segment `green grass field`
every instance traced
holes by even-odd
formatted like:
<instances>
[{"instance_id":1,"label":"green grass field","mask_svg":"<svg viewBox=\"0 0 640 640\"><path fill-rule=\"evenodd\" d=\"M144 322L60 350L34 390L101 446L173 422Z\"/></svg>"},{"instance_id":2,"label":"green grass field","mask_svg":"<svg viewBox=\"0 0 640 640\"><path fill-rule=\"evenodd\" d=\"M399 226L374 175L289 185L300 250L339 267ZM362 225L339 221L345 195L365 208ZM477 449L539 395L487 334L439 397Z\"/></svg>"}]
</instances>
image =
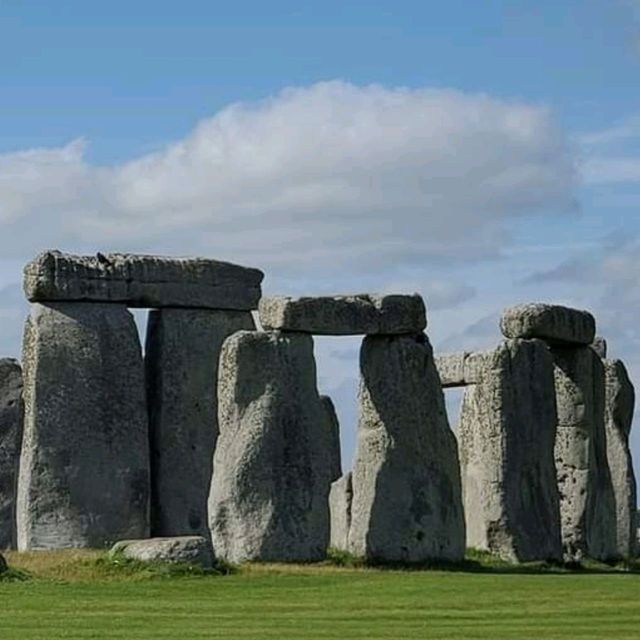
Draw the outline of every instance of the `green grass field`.
<instances>
[{"instance_id":1,"label":"green grass field","mask_svg":"<svg viewBox=\"0 0 640 640\"><path fill-rule=\"evenodd\" d=\"M501 565L449 571L408 571L339 567L328 565L249 565L229 575L201 575L180 567L172 570L165 567L130 564L115 565L98 552L7 554L13 571L0 580L0 639L7 640L74 638L177 638L276 639L336 638L489 638L530 639L551 638L640 638L640 574L613 570L534 573L532 568L519 573Z\"/></svg>"}]
</instances>

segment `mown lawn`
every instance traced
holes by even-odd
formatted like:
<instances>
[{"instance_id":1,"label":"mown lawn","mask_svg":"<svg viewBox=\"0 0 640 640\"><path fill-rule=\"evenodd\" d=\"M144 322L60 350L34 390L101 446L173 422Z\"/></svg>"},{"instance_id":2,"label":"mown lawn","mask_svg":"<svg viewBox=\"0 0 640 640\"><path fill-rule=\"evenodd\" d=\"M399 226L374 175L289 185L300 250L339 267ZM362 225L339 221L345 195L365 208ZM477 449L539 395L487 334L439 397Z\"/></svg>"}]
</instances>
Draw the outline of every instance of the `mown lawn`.
<instances>
[{"instance_id":1,"label":"mown lawn","mask_svg":"<svg viewBox=\"0 0 640 640\"><path fill-rule=\"evenodd\" d=\"M640 638L640 575L620 572L598 573L541 573L437 571L407 571L310 566L250 565L231 575L189 575L188 570L167 575L140 567L113 567L99 553L8 554L10 565L29 571L30 579L0 580L0 639L96 638L157 639L225 638L229 639L380 638L488 638L530 639L550 638Z\"/></svg>"}]
</instances>

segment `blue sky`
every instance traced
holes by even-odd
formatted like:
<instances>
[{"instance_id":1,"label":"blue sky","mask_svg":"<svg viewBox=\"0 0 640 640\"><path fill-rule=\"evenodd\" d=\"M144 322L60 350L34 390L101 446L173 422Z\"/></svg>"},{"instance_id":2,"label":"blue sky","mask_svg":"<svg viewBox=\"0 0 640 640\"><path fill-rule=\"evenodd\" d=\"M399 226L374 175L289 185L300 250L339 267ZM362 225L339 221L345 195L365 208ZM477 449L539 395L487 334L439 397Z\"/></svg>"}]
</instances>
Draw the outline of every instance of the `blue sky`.
<instances>
[{"instance_id":1,"label":"blue sky","mask_svg":"<svg viewBox=\"0 0 640 640\"><path fill-rule=\"evenodd\" d=\"M497 317L504 305L527 300L552 300L593 309L616 357L622 357L640 381L640 330L636 329L640 287L634 276L640 266L640 10L638 0L386 2L68 2L0 1L0 349L17 356L25 307L19 290L20 266L42 248L57 247L71 251L124 250L208 255L264 268L267 292L318 292L372 289L421 291L431 312L429 332L437 349L482 348L498 342ZM350 458L354 430L358 340L320 340L317 346L321 386L336 398L345 433L345 460ZM640 459L638 429L633 442Z\"/></svg>"}]
</instances>

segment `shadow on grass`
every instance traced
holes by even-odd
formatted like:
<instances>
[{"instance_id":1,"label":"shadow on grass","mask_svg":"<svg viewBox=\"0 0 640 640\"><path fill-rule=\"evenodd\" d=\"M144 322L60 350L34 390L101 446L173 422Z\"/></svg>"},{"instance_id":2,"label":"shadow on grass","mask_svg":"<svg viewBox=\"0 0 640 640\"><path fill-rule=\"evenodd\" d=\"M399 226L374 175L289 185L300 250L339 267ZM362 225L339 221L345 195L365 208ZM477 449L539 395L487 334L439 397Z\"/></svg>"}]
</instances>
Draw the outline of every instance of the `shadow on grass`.
<instances>
[{"instance_id":1,"label":"shadow on grass","mask_svg":"<svg viewBox=\"0 0 640 640\"><path fill-rule=\"evenodd\" d=\"M615 574L640 574L640 559L629 559L608 563L591 560L568 563L550 560L515 564L504 560L490 553L473 549L468 549L464 560L457 562L438 560L416 563L394 562L370 560L366 561L347 552L331 548L328 553L327 563L338 567L359 568L370 568L379 570L408 571L440 571L464 573L515 574Z\"/></svg>"}]
</instances>

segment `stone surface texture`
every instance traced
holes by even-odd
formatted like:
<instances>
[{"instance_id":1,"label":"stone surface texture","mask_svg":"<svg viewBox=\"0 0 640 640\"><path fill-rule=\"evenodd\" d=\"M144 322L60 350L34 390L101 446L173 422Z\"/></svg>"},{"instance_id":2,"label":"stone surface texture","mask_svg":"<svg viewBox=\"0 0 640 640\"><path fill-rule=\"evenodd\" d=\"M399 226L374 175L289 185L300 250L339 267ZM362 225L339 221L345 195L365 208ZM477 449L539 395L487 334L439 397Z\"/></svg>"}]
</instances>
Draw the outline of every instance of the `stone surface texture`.
<instances>
[{"instance_id":1,"label":"stone surface texture","mask_svg":"<svg viewBox=\"0 0 640 640\"><path fill-rule=\"evenodd\" d=\"M607 354L608 348L607 341L602 337L596 336L591 346L601 359L607 359Z\"/></svg>"},{"instance_id":2,"label":"stone surface texture","mask_svg":"<svg viewBox=\"0 0 640 640\"><path fill-rule=\"evenodd\" d=\"M157 537L145 539L117 541L109 552L110 557L121 555L127 558L145 562L160 562L183 563L199 566L203 568L211 568L214 560L210 541L202 536L179 536L175 537Z\"/></svg>"},{"instance_id":3,"label":"stone surface texture","mask_svg":"<svg viewBox=\"0 0 640 640\"><path fill-rule=\"evenodd\" d=\"M329 542L330 529L328 500L332 475L331 447L332 439L325 408L318 394L312 337L303 334L278 332L237 332L224 342L220 361L218 396L219 437L215 455L209 510L210 527L215 556L234 562L250 560L275 561L311 561L324 559Z\"/></svg>"},{"instance_id":4,"label":"stone surface texture","mask_svg":"<svg viewBox=\"0 0 640 640\"><path fill-rule=\"evenodd\" d=\"M148 427L141 348L133 318L124 305L76 303L33 304L26 326L23 348L25 418L17 498L17 529L19 550L76 547L103 547L120 539L146 537L148 533L149 491Z\"/></svg>"},{"instance_id":5,"label":"stone surface texture","mask_svg":"<svg viewBox=\"0 0 640 640\"><path fill-rule=\"evenodd\" d=\"M151 536L208 535L207 504L211 480L213 455L218 435L217 410L217 385L218 363L222 344L227 337L238 330L253 330L255 326L250 312L200 309L172 309L166 308L149 313L145 354L146 379L151 451Z\"/></svg>"},{"instance_id":6,"label":"stone surface texture","mask_svg":"<svg viewBox=\"0 0 640 640\"><path fill-rule=\"evenodd\" d=\"M351 509L353 493L352 482L352 474L349 472L337 480L332 483L329 498L331 526L330 541L330 546L336 549L344 551L348 551L348 545L349 533L351 522Z\"/></svg>"},{"instance_id":7,"label":"stone surface texture","mask_svg":"<svg viewBox=\"0 0 640 640\"><path fill-rule=\"evenodd\" d=\"M545 344L537 340L509 340L486 356L476 384L465 390L458 432L467 536L467 546L491 552L510 562L562 559L559 498L554 461L554 446L556 427L553 361Z\"/></svg>"},{"instance_id":8,"label":"stone surface texture","mask_svg":"<svg viewBox=\"0 0 640 640\"><path fill-rule=\"evenodd\" d=\"M333 402L329 396L323 395L320 398L326 412L327 420L327 424L330 431L331 444L330 453L331 479L332 482L342 476L340 432L339 422Z\"/></svg>"},{"instance_id":9,"label":"stone surface texture","mask_svg":"<svg viewBox=\"0 0 640 640\"><path fill-rule=\"evenodd\" d=\"M393 295L357 294L322 297L265 297L260 300L259 313L261 325L266 329L277 329L323 335L395 334L418 333L426 327L426 313L423 300L418 294L410 295Z\"/></svg>"},{"instance_id":10,"label":"stone surface texture","mask_svg":"<svg viewBox=\"0 0 640 640\"><path fill-rule=\"evenodd\" d=\"M8 566L6 561L2 554L0 554L0 575L8 570Z\"/></svg>"},{"instance_id":11,"label":"stone surface texture","mask_svg":"<svg viewBox=\"0 0 640 640\"><path fill-rule=\"evenodd\" d=\"M441 381L442 386L445 388L466 386L478 382L480 373L482 369L485 358L490 354L483 352L460 352L458 353L435 355L435 362Z\"/></svg>"},{"instance_id":12,"label":"stone surface texture","mask_svg":"<svg viewBox=\"0 0 640 640\"><path fill-rule=\"evenodd\" d=\"M605 416L607 455L614 491L616 507L617 537L617 548L619 556L628 557L635 555L636 549L636 482L629 443L629 439L635 406L635 391L624 365L620 360L604 360L606 389Z\"/></svg>"},{"instance_id":13,"label":"stone surface texture","mask_svg":"<svg viewBox=\"0 0 640 640\"><path fill-rule=\"evenodd\" d=\"M578 560L586 556L601 560L617 558L615 501L611 476L607 460L604 418L605 408L605 373L602 361L591 347L555 347L551 350L555 365L554 372L558 421L555 450L556 466L560 495L562 535L565 559Z\"/></svg>"},{"instance_id":14,"label":"stone surface texture","mask_svg":"<svg viewBox=\"0 0 640 640\"><path fill-rule=\"evenodd\" d=\"M22 398L22 373L20 365L15 359L0 359L0 549L15 548L16 542L15 516L17 480L22 434L23 413Z\"/></svg>"},{"instance_id":15,"label":"stone surface texture","mask_svg":"<svg viewBox=\"0 0 640 640\"><path fill-rule=\"evenodd\" d=\"M503 312L500 322L501 331L505 337L513 339L520 338L524 339L539 338L550 343L588 345L592 343L595 337L595 319L589 312L556 305L536 303L515 306L507 309Z\"/></svg>"},{"instance_id":16,"label":"stone surface texture","mask_svg":"<svg viewBox=\"0 0 640 640\"><path fill-rule=\"evenodd\" d=\"M352 478L353 492L349 538L349 552L372 561L421 562L432 559L461 560L465 549L465 533L456 439L448 424L443 394L430 345L425 335L409 336L368 336L363 342L360 355L361 379L359 393L360 412L356 456Z\"/></svg>"},{"instance_id":17,"label":"stone surface texture","mask_svg":"<svg viewBox=\"0 0 640 640\"><path fill-rule=\"evenodd\" d=\"M263 273L259 270L203 258L172 258L155 256L124 254L98 254L94 256L76 256L48 250L37 257L24 268L24 292L31 302L70 301L118 302L131 307L189 307L240 310L254 310L260 297Z\"/></svg>"}]
</instances>

